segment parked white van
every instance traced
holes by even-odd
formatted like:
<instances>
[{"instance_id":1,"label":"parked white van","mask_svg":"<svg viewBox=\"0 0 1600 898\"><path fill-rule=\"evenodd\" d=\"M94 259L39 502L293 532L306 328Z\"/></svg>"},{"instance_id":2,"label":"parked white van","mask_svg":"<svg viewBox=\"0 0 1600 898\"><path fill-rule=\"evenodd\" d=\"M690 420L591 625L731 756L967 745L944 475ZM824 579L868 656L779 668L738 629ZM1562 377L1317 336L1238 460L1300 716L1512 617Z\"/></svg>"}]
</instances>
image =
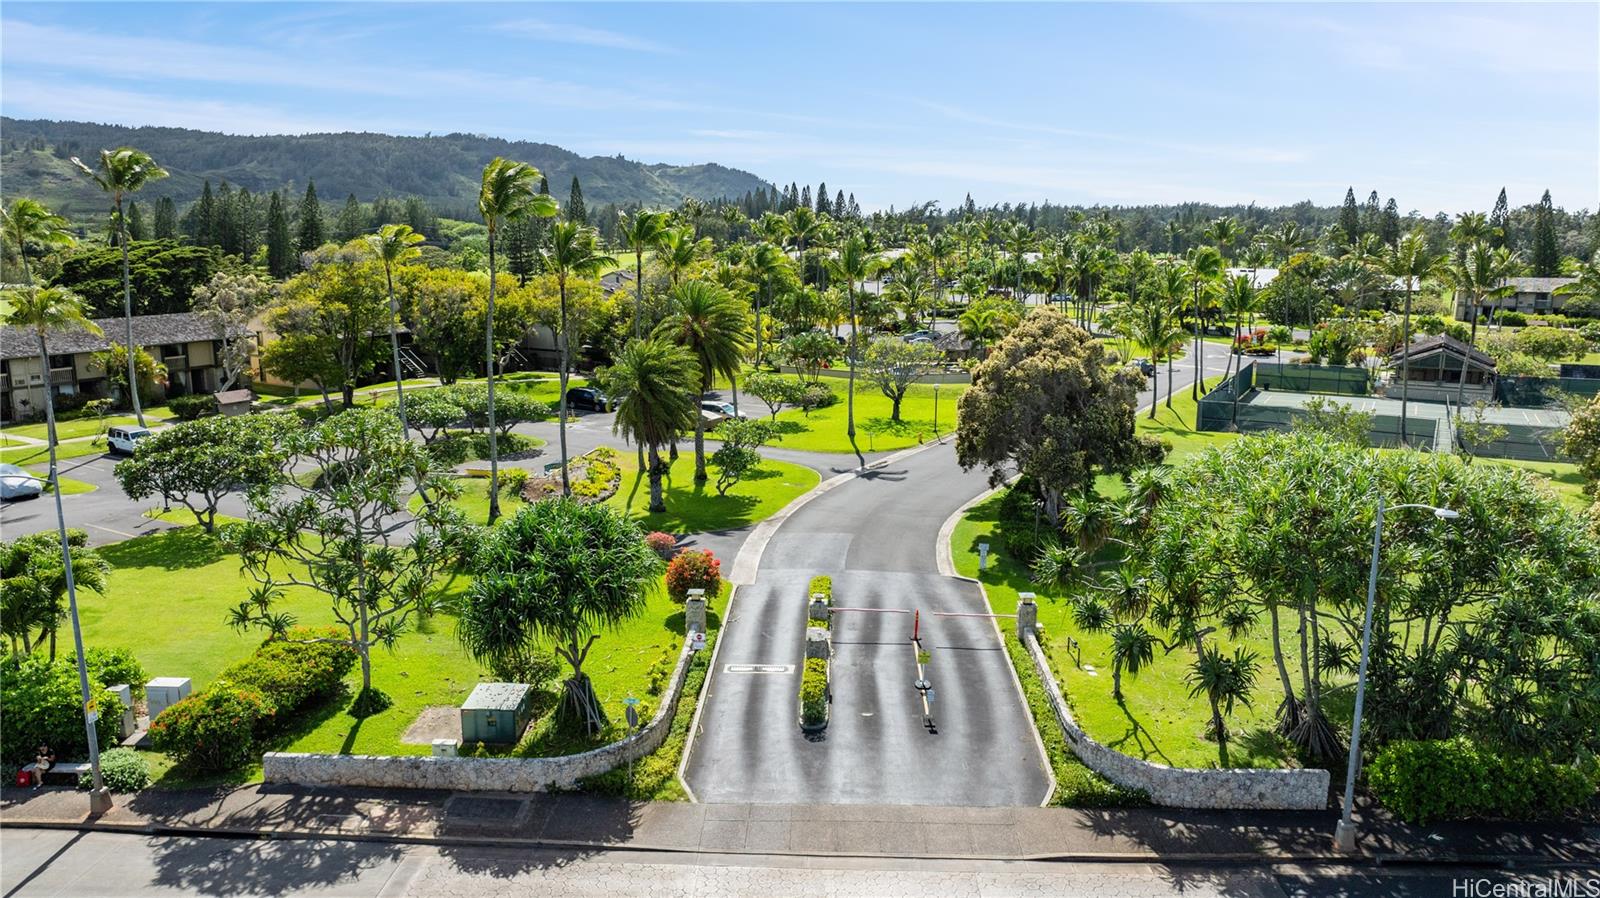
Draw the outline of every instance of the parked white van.
<instances>
[{"instance_id":1,"label":"parked white van","mask_svg":"<svg viewBox=\"0 0 1600 898\"><path fill-rule=\"evenodd\" d=\"M120 426L107 429L107 436L110 452L119 454L132 455L138 441L150 435L152 431L147 428L136 426Z\"/></svg>"}]
</instances>

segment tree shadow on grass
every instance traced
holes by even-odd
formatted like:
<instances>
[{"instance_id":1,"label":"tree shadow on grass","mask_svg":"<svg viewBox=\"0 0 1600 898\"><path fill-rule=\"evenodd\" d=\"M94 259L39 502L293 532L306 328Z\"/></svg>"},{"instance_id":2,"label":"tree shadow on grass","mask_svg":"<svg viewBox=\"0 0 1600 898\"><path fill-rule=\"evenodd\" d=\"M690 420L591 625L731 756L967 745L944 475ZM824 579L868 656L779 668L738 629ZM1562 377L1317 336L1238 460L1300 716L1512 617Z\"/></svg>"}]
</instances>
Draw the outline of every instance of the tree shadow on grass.
<instances>
[{"instance_id":1,"label":"tree shadow on grass","mask_svg":"<svg viewBox=\"0 0 1600 898\"><path fill-rule=\"evenodd\" d=\"M666 617L663 622L664 629L672 633L676 638L685 632L685 612L681 610ZM716 611L708 609L706 615L707 630L715 632L720 626L720 617Z\"/></svg>"},{"instance_id":2,"label":"tree shadow on grass","mask_svg":"<svg viewBox=\"0 0 1600 898\"><path fill-rule=\"evenodd\" d=\"M1129 722L1129 730L1120 737L1107 743L1110 747L1126 754L1136 754L1123 746L1131 742L1139 757L1145 760L1157 759L1167 766L1175 766L1172 761L1162 750L1150 732L1128 709L1125 702L1117 702L1118 706Z\"/></svg>"},{"instance_id":3,"label":"tree shadow on grass","mask_svg":"<svg viewBox=\"0 0 1600 898\"><path fill-rule=\"evenodd\" d=\"M116 568L141 568L158 567L165 570L182 570L203 567L221 560L229 554L216 536L206 533L200 526L190 526L137 537L99 549L100 554Z\"/></svg>"}]
</instances>

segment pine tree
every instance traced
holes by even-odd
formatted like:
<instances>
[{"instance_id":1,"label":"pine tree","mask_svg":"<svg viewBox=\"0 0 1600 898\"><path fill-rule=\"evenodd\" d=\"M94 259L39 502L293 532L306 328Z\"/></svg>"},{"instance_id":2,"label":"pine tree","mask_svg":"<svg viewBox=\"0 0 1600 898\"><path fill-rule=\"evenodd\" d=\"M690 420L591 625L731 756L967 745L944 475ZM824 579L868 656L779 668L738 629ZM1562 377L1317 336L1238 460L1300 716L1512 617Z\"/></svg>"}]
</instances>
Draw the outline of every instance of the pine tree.
<instances>
[{"instance_id":1,"label":"pine tree","mask_svg":"<svg viewBox=\"0 0 1600 898\"><path fill-rule=\"evenodd\" d=\"M833 207L833 213L836 217L843 218L849 218L850 216L844 192L840 189L836 195Z\"/></svg>"},{"instance_id":2,"label":"pine tree","mask_svg":"<svg viewBox=\"0 0 1600 898\"><path fill-rule=\"evenodd\" d=\"M528 278L539 273L539 245L535 231L538 218L534 216L524 216L505 222L502 239L507 271L518 278L519 284L526 284Z\"/></svg>"},{"instance_id":3,"label":"pine tree","mask_svg":"<svg viewBox=\"0 0 1600 898\"><path fill-rule=\"evenodd\" d=\"M128 221L128 234L130 241L141 241L147 238L142 212L135 202L130 202L127 209Z\"/></svg>"},{"instance_id":4,"label":"pine tree","mask_svg":"<svg viewBox=\"0 0 1600 898\"><path fill-rule=\"evenodd\" d=\"M425 201L420 197L412 195L405 200L405 223L415 231L430 239L437 237L437 217Z\"/></svg>"},{"instance_id":5,"label":"pine tree","mask_svg":"<svg viewBox=\"0 0 1600 898\"><path fill-rule=\"evenodd\" d=\"M158 198L153 225L153 235L155 239L171 239L176 237L178 233L176 207L172 197L164 197Z\"/></svg>"},{"instance_id":6,"label":"pine tree","mask_svg":"<svg viewBox=\"0 0 1600 898\"><path fill-rule=\"evenodd\" d=\"M969 191L966 195L963 205L963 216L970 219L976 215L976 208L975 203Z\"/></svg>"},{"instance_id":7,"label":"pine tree","mask_svg":"<svg viewBox=\"0 0 1600 898\"><path fill-rule=\"evenodd\" d=\"M275 190L270 196L266 228L267 266L272 277L281 279L289 276L295 268L295 255L290 236L288 219L282 198Z\"/></svg>"},{"instance_id":8,"label":"pine tree","mask_svg":"<svg viewBox=\"0 0 1600 898\"><path fill-rule=\"evenodd\" d=\"M348 197L334 221L333 236L334 241L342 244L356 238L367 230L367 217L354 193L348 195Z\"/></svg>"},{"instance_id":9,"label":"pine tree","mask_svg":"<svg viewBox=\"0 0 1600 898\"><path fill-rule=\"evenodd\" d=\"M825 182L820 182L816 193L815 206L815 211L819 214L834 214L834 210L830 203L828 190Z\"/></svg>"},{"instance_id":10,"label":"pine tree","mask_svg":"<svg viewBox=\"0 0 1600 898\"><path fill-rule=\"evenodd\" d=\"M242 187L235 193L234 201L238 246L238 254L247 262L252 260L259 245L259 217L255 198L247 188Z\"/></svg>"},{"instance_id":11,"label":"pine tree","mask_svg":"<svg viewBox=\"0 0 1600 898\"><path fill-rule=\"evenodd\" d=\"M1360 222L1363 234L1379 235L1381 228L1381 208L1379 196L1376 190L1372 190L1361 211Z\"/></svg>"},{"instance_id":12,"label":"pine tree","mask_svg":"<svg viewBox=\"0 0 1600 898\"><path fill-rule=\"evenodd\" d=\"M1504 187L1502 187L1487 223L1496 231L1491 236L1490 241L1493 248L1500 248L1509 244L1511 236L1510 229L1510 219L1507 195Z\"/></svg>"},{"instance_id":13,"label":"pine tree","mask_svg":"<svg viewBox=\"0 0 1600 898\"><path fill-rule=\"evenodd\" d=\"M1393 246L1398 243L1401 230L1400 217L1396 200L1390 197L1383 210L1380 228L1380 238L1385 245Z\"/></svg>"},{"instance_id":14,"label":"pine tree","mask_svg":"<svg viewBox=\"0 0 1600 898\"><path fill-rule=\"evenodd\" d=\"M799 205L809 208L814 208L809 186L802 187L799 199Z\"/></svg>"},{"instance_id":15,"label":"pine tree","mask_svg":"<svg viewBox=\"0 0 1600 898\"><path fill-rule=\"evenodd\" d=\"M1347 191L1340 213L1339 224L1344 233L1346 240L1353 244L1361 234L1359 211L1352 186Z\"/></svg>"},{"instance_id":16,"label":"pine tree","mask_svg":"<svg viewBox=\"0 0 1600 898\"><path fill-rule=\"evenodd\" d=\"M326 238L321 206L316 194L314 182L308 180L306 191L300 206L296 248L299 253L307 253L316 249L326 242Z\"/></svg>"},{"instance_id":17,"label":"pine tree","mask_svg":"<svg viewBox=\"0 0 1600 898\"><path fill-rule=\"evenodd\" d=\"M188 233L194 243L200 246L211 246L217 244L217 214L216 201L208 178L204 183L201 197L190 211Z\"/></svg>"},{"instance_id":18,"label":"pine tree","mask_svg":"<svg viewBox=\"0 0 1600 898\"><path fill-rule=\"evenodd\" d=\"M578 177L574 174L571 185L569 199L566 211L566 217L568 221L582 225L588 225L588 217Z\"/></svg>"},{"instance_id":19,"label":"pine tree","mask_svg":"<svg viewBox=\"0 0 1600 898\"><path fill-rule=\"evenodd\" d=\"M233 189L224 179L220 183L215 199L215 211L212 244L220 247L225 254L239 255L239 227Z\"/></svg>"},{"instance_id":20,"label":"pine tree","mask_svg":"<svg viewBox=\"0 0 1600 898\"><path fill-rule=\"evenodd\" d=\"M1537 277L1553 277L1559 275L1560 259L1555 227L1554 213L1550 191L1547 189L1543 194L1534 214L1531 260L1532 274Z\"/></svg>"}]
</instances>

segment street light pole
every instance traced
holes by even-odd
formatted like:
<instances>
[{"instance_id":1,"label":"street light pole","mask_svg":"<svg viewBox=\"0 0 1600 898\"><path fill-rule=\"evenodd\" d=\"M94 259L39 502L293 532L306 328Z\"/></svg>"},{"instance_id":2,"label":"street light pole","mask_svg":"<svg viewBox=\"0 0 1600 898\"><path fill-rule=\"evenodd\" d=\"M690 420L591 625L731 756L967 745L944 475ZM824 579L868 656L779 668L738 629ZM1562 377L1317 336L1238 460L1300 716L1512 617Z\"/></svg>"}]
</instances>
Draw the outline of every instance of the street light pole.
<instances>
[{"instance_id":1,"label":"street light pole","mask_svg":"<svg viewBox=\"0 0 1600 898\"><path fill-rule=\"evenodd\" d=\"M1380 556L1382 533L1386 507L1384 498L1380 493L1377 503L1367 597L1365 607L1360 659L1345 790L1341 816L1335 830L1335 848L1343 852L1355 852L1356 830L1352 820L1354 791L1360 756L1360 742L1366 682L1369 664L1371 635ZM1425 508L1431 510L1438 519L1453 519L1459 517L1459 513L1452 510L1420 503L1409 503L1395 506L1391 510L1411 508Z\"/></svg>"}]
</instances>

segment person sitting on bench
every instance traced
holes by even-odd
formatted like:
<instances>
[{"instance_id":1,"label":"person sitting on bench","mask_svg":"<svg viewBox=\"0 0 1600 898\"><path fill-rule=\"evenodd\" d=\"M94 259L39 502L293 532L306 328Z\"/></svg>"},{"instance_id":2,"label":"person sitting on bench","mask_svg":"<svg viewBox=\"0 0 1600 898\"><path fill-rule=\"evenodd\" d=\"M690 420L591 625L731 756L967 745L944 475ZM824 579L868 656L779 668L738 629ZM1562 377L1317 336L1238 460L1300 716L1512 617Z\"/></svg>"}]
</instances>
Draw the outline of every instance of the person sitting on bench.
<instances>
[{"instance_id":1,"label":"person sitting on bench","mask_svg":"<svg viewBox=\"0 0 1600 898\"><path fill-rule=\"evenodd\" d=\"M44 776L51 768L55 761L55 754L47 743L41 742L36 749L36 760L32 766L33 774L33 788L38 789L42 784Z\"/></svg>"}]
</instances>

